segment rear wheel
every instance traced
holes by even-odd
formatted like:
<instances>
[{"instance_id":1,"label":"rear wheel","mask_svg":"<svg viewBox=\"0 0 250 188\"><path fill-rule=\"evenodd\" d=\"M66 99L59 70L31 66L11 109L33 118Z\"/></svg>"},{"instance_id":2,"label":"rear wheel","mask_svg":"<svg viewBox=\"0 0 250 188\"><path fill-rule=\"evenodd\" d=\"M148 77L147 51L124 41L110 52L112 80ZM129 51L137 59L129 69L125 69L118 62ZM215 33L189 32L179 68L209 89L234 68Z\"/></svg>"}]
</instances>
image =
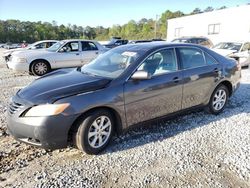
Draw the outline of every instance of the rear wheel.
<instances>
[{"instance_id":1,"label":"rear wheel","mask_svg":"<svg viewBox=\"0 0 250 188\"><path fill-rule=\"evenodd\" d=\"M48 63L45 61L40 60L35 62L34 62L31 67L31 70L33 74L37 76L41 76L44 75L50 71L50 67Z\"/></svg>"},{"instance_id":2,"label":"rear wheel","mask_svg":"<svg viewBox=\"0 0 250 188\"><path fill-rule=\"evenodd\" d=\"M229 93L228 88L224 85L219 85L214 91L210 99L210 101L208 107L208 111L213 114L218 114L223 111L228 101Z\"/></svg>"},{"instance_id":3,"label":"rear wheel","mask_svg":"<svg viewBox=\"0 0 250 188\"><path fill-rule=\"evenodd\" d=\"M108 144L113 134L114 121L113 120L112 114L105 110L99 110L88 114L81 119L78 123L77 129L75 133L74 132L73 140L77 148L89 154L96 154L102 151Z\"/></svg>"}]
</instances>

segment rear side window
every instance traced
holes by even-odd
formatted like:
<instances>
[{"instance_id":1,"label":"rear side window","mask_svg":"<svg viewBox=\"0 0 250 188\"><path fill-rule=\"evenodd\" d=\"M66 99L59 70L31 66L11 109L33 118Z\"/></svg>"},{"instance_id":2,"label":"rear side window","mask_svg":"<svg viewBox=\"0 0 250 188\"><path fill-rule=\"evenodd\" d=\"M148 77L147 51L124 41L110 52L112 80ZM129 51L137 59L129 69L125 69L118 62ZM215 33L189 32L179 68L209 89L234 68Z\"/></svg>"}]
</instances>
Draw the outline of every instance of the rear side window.
<instances>
[{"instance_id":1,"label":"rear side window","mask_svg":"<svg viewBox=\"0 0 250 188\"><path fill-rule=\"evenodd\" d=\"M209 54L205 53L204 53L207 65L212 65L218 63L213 59L215 58L212 58Z\"/></svg>"},{"instance_id":2,"label":"rear side window","mask_svg":"<svg viewBox=\"0 0 250 188\"><path fill-rule=\"evenodd\" d=\"M206 65L206 63L203 56L203 52L201 50L193 48L180 48L178 49L180 58L182 64L182 68L185 69L194 68L204 66Z\"/></svg>"},{"instance_id":3,"label":"rear side window","mask_svg":"<svg viewBox=\"0 0 250 188\"><path fill-rule=\"evenodd\" d=\"M91 42L87 42L83 41L82 43L81 41L82 47L82 51L87 51L98 50L98 49L95 44Z\"/></svg>"}]
</instances>

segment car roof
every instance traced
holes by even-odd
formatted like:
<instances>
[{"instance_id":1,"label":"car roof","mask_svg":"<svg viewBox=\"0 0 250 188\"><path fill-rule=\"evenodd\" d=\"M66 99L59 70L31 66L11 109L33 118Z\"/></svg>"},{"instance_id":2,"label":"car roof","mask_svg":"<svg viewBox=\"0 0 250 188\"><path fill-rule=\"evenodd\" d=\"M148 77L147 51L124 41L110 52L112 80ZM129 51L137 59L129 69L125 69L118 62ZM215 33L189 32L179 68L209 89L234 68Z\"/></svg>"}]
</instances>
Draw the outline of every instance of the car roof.
<instances>
[{"instance_id":1,"label":"car roof","mask_svg":"<svg viewBox=\"0 0 250 188\"><path fill-rule=\"evenodd\" d=\"M36 41L40 43L41 42L58 42L58 40L43 40L39 41Z\"/></svg>"},{"instance_id":2,"label":"car roof","mask_svg":"<svg viewBox=\"0 0 250 188\"><path fill-rule=\"evenodd\" d=\"M97 42L95 40L91 40L79 39L68 39L64 40L61 40L65 42L78 41L91 42Z\"/></svg>"},{"instance_id":3,"label":"car roof","mask_svg":"<svg viewBox=\"0 0 250 188\"><path fill-rule=\"evenodd\" d=\"M196 47L204 49L204 47L200 45L188 43L173 43L158 41L160 42L156 41L158 42L141 43L131 44L123 45L117 48L125 50L135 51L137 52L142 51L147 52L145 51L155 50L163 48L172 47Z\"/></svg>"}]
</instances>

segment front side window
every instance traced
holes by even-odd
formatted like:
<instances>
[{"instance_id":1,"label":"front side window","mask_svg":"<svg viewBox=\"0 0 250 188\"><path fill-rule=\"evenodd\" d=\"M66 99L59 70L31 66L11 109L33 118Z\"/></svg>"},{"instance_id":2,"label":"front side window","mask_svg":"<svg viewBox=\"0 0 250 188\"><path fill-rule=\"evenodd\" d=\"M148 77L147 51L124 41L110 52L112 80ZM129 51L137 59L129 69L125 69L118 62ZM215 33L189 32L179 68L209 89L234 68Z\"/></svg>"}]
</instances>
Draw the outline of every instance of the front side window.
<instances>
[{"instance_id":1,"label":"front side window","mask_svg":"<svg viewBox=\"0 0 250 188\"><path fill-rule=\"evenodd\" d=\"M79 43L77 42L69 42L63 46L60 50L60 52L75 52L79 50Z\"/></svg>"},{"instance_id":2,"label":"front side window","mask_svg":"<svg viewBox=\"0 0 250 188\"><path fill-rule=\"evenodd\" d=\"M192 48L179 48L179 54L182 65L182 68L185 69L194 68L204 66L206 65L206 63L204 59L202 51L198 49Z\"/></svg>"},{"instance_id":3,"label":"front side window","mask_svg":"<svg viewBox=\"0 0 250 188\"><path fill-rule=\"evenodd\" d=\"M146 59L142 65L138 68L138 70L142 70L147 72L151 74L151 76L159 75L167 73L176 71L178 68L175 53L176 52L172 49L166 49L155 53Z\"/></svg>"}]
</instances>

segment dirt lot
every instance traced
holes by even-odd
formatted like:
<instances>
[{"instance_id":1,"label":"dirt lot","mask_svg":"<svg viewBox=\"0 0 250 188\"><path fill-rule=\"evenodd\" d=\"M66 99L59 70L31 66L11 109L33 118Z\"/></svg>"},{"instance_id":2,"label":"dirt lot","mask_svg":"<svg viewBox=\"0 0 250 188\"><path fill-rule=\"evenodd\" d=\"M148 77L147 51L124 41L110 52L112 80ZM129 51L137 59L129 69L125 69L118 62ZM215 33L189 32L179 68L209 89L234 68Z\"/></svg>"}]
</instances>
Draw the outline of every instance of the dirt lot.
<instances>
[{"instance_id":1,"label":"dirt lot","mask_svg":"<svg viewBox=\"0 0 250 188\"><path fill-rule=\"evenodd\" d=\"M134 130L124 135L114 138L111 145L101 154L97 156L92 156L84 154L73 148L69 148L50 152L23 144L16 141L6 133L6 122L5 115L7 104L9 99L17 90L30 83L35 78L27 74L17 73L7 69L1 58L0 67L0 182L0 187L146 187L250 187L250 76L250 72L247 68L242 71L242 83L240 88L237 92L231 99L228 106L223 113L217 116L211 115L201 111L182 116L164 123L158 123L149 127Z\"/></svg>"}]
</instances>

